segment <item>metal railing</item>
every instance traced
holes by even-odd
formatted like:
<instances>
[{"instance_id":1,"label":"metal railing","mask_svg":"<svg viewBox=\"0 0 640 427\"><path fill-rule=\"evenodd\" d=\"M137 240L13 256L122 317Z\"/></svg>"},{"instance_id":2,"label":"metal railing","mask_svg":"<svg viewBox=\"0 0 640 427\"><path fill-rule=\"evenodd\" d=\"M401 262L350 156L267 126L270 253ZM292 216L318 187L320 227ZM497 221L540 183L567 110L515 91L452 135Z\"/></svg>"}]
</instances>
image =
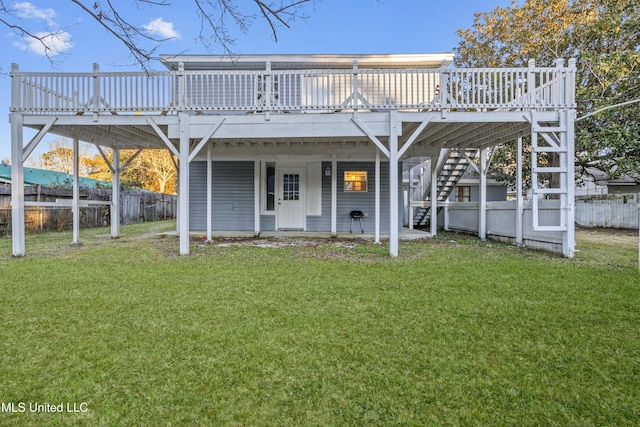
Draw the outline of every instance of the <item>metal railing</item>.
<instances>
[{"instance_id":1,"label":"metal railing","mask_svg":"<svg viewBox=\"0 0 640 427\"><path fill-rule=\"evenodd\" d=\"M183 70L158 72L100 72L96 64L92 73L21 73L15 63L12 69L12 94L11 111L37 114L126 113L197 111L325 111L384 110L393 109L414 111L437 110L457 110L474 111L491 109L505 111L513 110L575 108L575 61L571 60L566 68L561 60L553 67L541 68L532 63L526 68L466 68L361 70L355 67L351 70L239 71L187 71Z\"/></svg>"}]
</instances>

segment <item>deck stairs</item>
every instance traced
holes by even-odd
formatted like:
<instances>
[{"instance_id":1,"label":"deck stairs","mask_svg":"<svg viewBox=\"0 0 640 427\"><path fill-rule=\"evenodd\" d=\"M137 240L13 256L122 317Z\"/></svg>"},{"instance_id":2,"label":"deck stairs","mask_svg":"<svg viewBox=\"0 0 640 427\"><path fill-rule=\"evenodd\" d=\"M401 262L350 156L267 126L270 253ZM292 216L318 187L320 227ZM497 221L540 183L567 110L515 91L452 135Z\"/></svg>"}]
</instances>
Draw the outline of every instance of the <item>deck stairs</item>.
<instances>
[{"instance_id":1,"label":"deck stairs","mask_svg":"<svg viewBox=\"0 0 640 427\"><path fill-rule=\"evenodd\" d=\"M436 165L437 171L437 202L443 202L447 200L459 181L466 171L469 165L471 158L475 157L477 150L469 150L443 149ZM431 208L430 203L426 203L425 205L417 209L414 214L413 221L414 228L429 227L431 216ZM426 202L430 202L431 198L430 183L425 188L425 193L422 198Z\"/></svg>"}]
</instances>

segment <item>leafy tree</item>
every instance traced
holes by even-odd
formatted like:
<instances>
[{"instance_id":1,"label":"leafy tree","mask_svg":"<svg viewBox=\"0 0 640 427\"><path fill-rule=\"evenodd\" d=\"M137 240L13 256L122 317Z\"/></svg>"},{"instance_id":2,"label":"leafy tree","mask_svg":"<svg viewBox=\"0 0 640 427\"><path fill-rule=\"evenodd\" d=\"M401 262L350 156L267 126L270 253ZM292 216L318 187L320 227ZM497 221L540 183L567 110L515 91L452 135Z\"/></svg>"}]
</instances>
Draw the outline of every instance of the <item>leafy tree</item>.
<instances>
[{"instance_id":1,"label":"leafy tree","mask_svg":"<svg viewBox=\"0 0 640 427\"><path fill-rule=\"evenodd\" d=\"M146 8L159 9L169 12L172 7L191 8L200 27L196 40L210 52L215 46L221 46L226 53L230 53L235 40L231 37L231 27L235 27L246 33L256 19L262 19L269 25L273 39L277 41L279 29L284 26L288 28L294 19L306 17L303 11L305 4L312 0L251 0L245 3L238 0L199 0L181 1L173 4L167 0L135 0L137 10ZM78 8L79 13L111 36L119 40L130 53L136 62L144 67L155 57L155 53L160 44L172 36L161 35L147 25L136 24L136 16L130 15L126 8L111 0L68 0ZM0 24L7 27L22 37L35 42L44 52L50 58L58 53L58 46L65 43L68 36L67 29L54 30L47 28L42 31L26 27L21 17L26 2L11 2L0 0Z\"/></svg>"},{"instance_id":2,"label":"leafy tree","mask_svg":"<svg viewBox=\"0 0 640 427\"><path fill-rule=\"evenodd\" d=\"M140 188L151 191L162 193L175 194L177 187L177 173L173 156L168 150L147 149L136 155L138 150L121 150L120 155L120 164L130 163L121 173L121 186L125 188ZM89 176L94 179L112 181L112 175L100 153L86 160L96 167ZM113 160L113 149L104 149L105 156L112 164ZM130 161L133 155L137 156Z\"/></svg>"},{"instance_id":3,"label":"leafy tree","mask_svg":"<svg viewBox=\"0 0 640 427\"><path fill-rule=\"evenodd\" d=\"M578 57L577 94L578 116L585 116L602 108L640 97L640 3L626 0L527 0L520 6L514 1L509 8L497 8L490 12L476 13L472 28L456 32L462 39L456 50L456 64L460 66L481 67L526 66L529 59L535 59L538 65L550 65L555 58ZM639 103L597 113L576 123L576 164L578 173L584 172L586 167L597 167L613 177L623 174L638 176L640 172ZM509 173L511 159L507 149L502 149L494 157L493 168Z\"/></svg>"},{"instance_id":4,"label":"leafy tree","mask_svg":"<svg viewBox=\"0 0 640 427\"><path fill-rule=\"evenodd\" d=\"M65 138L61 138L50 141L48 145L48 151L44 153L38 158L29 158L27 164L32 167L49 170L73 174L73 150L71 142ZM96 167L95 162L91 160L89 150L86 144L81 143L79 155L79 175L86 177L91 175Z\"/></svg>"}]
</instances>

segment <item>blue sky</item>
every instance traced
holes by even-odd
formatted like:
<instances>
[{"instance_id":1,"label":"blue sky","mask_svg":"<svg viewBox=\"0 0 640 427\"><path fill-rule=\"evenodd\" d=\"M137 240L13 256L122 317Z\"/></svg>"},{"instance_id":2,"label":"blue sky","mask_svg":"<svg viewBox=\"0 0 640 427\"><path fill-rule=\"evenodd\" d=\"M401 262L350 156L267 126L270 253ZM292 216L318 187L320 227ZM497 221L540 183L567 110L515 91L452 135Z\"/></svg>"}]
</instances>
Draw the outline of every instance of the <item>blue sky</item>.
<instances>
[{"instance_id":1,"label":"blue sky","mask_svg":"<svg viewBox=\"0 0 640 427\"><path fill-rule=\"evenodd\" d=\"M490 11L496 7L509 7L511 0L316 0L304 9L310 18L294 22L290 29L281 28L277 44L272 38L269 28L257 19L246 35L236 30L233 35L236 40L233 50L237 54L374 53L433 53L452 52L459 42L456 30L470 28L475 12ZM66 32L57 42L62 54L53 57L53 62L6 27L0 26L1 45L0 68L0 110L6 113L0 123L0 160L10 157L10 127L8 121L10 101L10 79L8 75L12 63L17 63L22 71L90 72L94 63L98 63L102 71L138 70L123 44L97 26L87 14L69 0L33 0L29 2L5 0L5 5L13 5L23 24L33 32L43 31L47 28ZM136 1L115 1L128 13L134 23L173 37L161 45L156 53L163 54L183 53L190 54L208 53L194 41L199 29L199 21L191 2L174 0L172 7L136 7ZM48 141L55 139L55 135L47 135L33 155L46 151ZM151 64L151 69L163 69L159 63ZM246 4L251 7L249 0L238 0L238 4ZM84 0L89 8L94 4L94 0ZM25 132L26 141L32 136L29 132ZM219 49L216 54L225 53Z\"/></svg>"}]
</instances>

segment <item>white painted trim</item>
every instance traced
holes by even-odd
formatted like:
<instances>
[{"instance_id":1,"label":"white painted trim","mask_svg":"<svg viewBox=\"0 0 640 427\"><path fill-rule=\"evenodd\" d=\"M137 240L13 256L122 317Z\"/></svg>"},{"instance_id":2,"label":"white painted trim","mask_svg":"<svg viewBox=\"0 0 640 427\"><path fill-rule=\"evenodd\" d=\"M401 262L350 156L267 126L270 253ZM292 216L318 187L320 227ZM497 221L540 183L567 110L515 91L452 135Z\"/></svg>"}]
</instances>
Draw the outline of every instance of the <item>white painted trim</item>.
<instances>
[{"instance_id":1,"label":"white painted trim","mask_svg":"<svg viewBox=\"0 0 640 427\"><path fill-rule=\"evenodd\" d=\"M398 188L399 178L398 164L399 160L398 151L398 117L397 110L391 110L389 113L390 131L389 142L389 196L389 253L391 257L397 257L399 248L399 215L398 211L399 201L399 192Z\"/></svg>"},{"instance_id":2,"label":"white painted trim","mask_svg":"<svg viewBox=\"0 0 640 427\"><path fill-rule=\"evenodd\" d=\"M112 165L109 166L112 172L112 200L110 206L111 212L110 216L111 224L111 238L118 238L120 235L120 171L121 173L120 164L120 150L117 148L113 148L113 160Z\"/></svg>"},{"instance_id":3,"label":"white painted trim","mask_svg":"<svg viewBox=\"0 0 640 427\"><path fill-rule=\"evenodd\" d=\"M24 167L22 159L23 153L23 115L16 113L10 113L11 131L11 143L12 149L11 168L12 174L11 185L12 193L11 197L12 203L12 255L15 257L21 257L25 255L25 236L24 183Z\"/></svg>"},{"instance_id":4,"label":"white painted trim","mask_svg":"<svg viewBox=\"0 0 640 427\"><path fill-rule=\"evenodd\" d=\"M380 244L380 229L381 195L381 188L380 165L380 151L376 150L375 167L375 214L374 212L375 218L374 225L375 229L374 234L374 244Z\"/></svg>"},{"instance_id":5,"label":"white painted trim","mask_svg":"<svg viewBox=\"0 0 640 427\"><path fill-rule=\"evenodd\" d=\"M517 140L516 157L517 157L516 184L516 233L515 242L517 246L523 246L523 217L524 211L523 188L523 156L522 152L523 148L523 138L519 137Z\"/></svg>"},{"instance_id":6,"label":"white painted trim","mask_svg":"<svg viewBox=\"0 0 640 427\"><path fill-rule=\"evenodd\" d=\"M207 197L206 195L207 211L207 241L212 241L212 223L213 219L212 210L213 197L212 197L213 175L212 177L213 171L212 146L210 143L207 147Z\"/></svg>"},{"instance_id":7,"label":"white painted trim","mask_svg":"<svg viewBox=\"0 0 640 427\"><path fill-rule=\"evenodd\" d=\"M178 229L180 244L179 255L188 255L190 251L189 246L190 241L189 216L189 150L190 146L189 131L189 115L185 113L179 113L180 127L179 178L179 220Z\"/></svg>"},{"instance_id":8,"label":"white painted trim","mask_svg":"<svg viewBox=\"0 0 640 427\"><path fill-rule=\"evenodd\" d=\"M431 212L430 229L431 234L434 238L437 234L437 205L438 191L437 187L438 175L438 166L437 168L438 158L436 157L431 157L431 169L430 167L431 175L431 205L430 210Z\"/></svg>"},{"instance_id":9,"label":"white painted trim","mask_svg":"<svg viewBox=\"0 0 640 427\"><path fill-rule=\"evenodd\" d=\"M199 153L212 136L213 136L225 120L225 118L221 118L221 119L211 126L211 128L207 131L198 144L189 155L189 162L193 161L193 160Z\"/></svg>"},{"instance_id":10,"label":"white painted trim","mask_svg":"<svg viewBox=\"0 0 640 427\"><path fill-rule=\"evenodd\" d=\"M331 180L331 236L337 236L337 173L337 159L334 154L331 161L332 165L331 167L332 171Z\"/></svg>"},{"instance_id":11,"label":"white painted trim","mask_svg":"<svg viewBox=\"0 0 640 427\"><path fill-rule=\"evenodd\" d=\"M170 151L178 158L180 158L180 154L174 145L170 140L159 127L156 123L153 118L149 117L147 120L148 124L154 129L156 133L161 139L165 144ZM179 138L182 131L182 121L180 121L178 125ZM180 113L177 115L180 116Z\"/></svg>"},{"instance_id":12,"label":"white painted trim","mask_svg":"<svg viewBox=\"0 0 640 427\"><path fill-rule=\"evenodd\" d=\"M73 196L72 200L73 236L72 244L76 245L80 245L80 238L79 234L80 230L80 215L79 196L80 198L79 189L79 142L78 138L73 138Z\"/></svg>"},{"instance_id":13,"label":"white painted trim","mask_svg":"<svg viewBox=\"0 0 640 427\"><path fill-rule=\"evenodd\" d=\"M388 150L381 141L377 138L372 130L363 122L359 118L354 116L351 120L357 125L357 127L361 129L364 133L378 148L388 159L390 156L390 152L391 146ZM397 132L395 134L396 142L397 144L397 136L398 136ZM393 110L397 115L397 111ZM397 123L396 125L395 125L397 130ZM395 154L397 157L397 152Z\"/></svg>"},{"instance_id":14,"label":"white painted trim","mask_svg":"<svg viewBox=\"0 0 640 427\"><path fill-rule=\"evenodd\" d=\"M261 163L257 158L254 161L254 234L256 237L260 235L261 229L261 196ZM305 219L305 225L306 223L306 217Z\"/></svg>"},{"instance_id":15,"label":"white painted trim","mask_svg":"<svg viewBox=\"0 0 640 427\"><path fill-rule=\"evenodd\" d=\"M22 161L25 162L30 155L54 124L57 120L57 117L54 117L41 128L40 130L24 148L23 150Z\"/></svg>"},{"instance_id":16,"label":"white painted trim","mask_svg":"<svg viewBox=\"0 0 640 427\"><path fill-rule=\"evenodd\" d=\"M484 241L487 235L487 172L488 168L487 161L487 148L482 148L479 153L480 157L480 174L479 197L479 238Z\"/></svg>"}]
</instances>

